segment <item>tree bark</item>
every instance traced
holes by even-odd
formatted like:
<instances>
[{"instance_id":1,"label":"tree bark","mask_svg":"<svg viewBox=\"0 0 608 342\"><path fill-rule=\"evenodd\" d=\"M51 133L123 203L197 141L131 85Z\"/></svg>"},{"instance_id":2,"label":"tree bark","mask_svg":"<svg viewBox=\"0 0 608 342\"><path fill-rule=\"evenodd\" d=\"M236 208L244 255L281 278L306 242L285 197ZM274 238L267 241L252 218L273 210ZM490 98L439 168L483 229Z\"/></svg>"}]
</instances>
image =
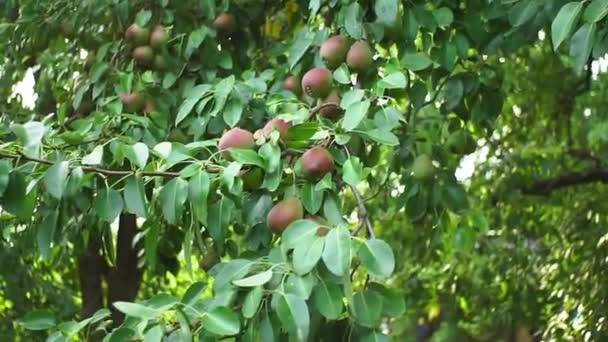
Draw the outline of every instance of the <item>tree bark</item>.
<instances>
[{"instance_id":1,"label":"tree bark","mask_svg":"<svg viewBox=\"0 0 608 342\"><path fill-rule=\"evenodd\" d=\"M112 304L118 301L134 301L140 286L142 277L142 271L138 268L137 263L138 259L137 254L137 249L134 245L134 238L137 232L136 216L132 214L128 214L122 213L119 219L119 223L117 247L117 252L115 266L109 269L107 280L108 284L108 306L112 312L112 319L115 325L119 324L124 320L124 315L115 309Z\"/></svg>"},{"instance_id":2,"label":"tree bark","mask_svg":"<svg viewBox=\"0 0 608 342\"><path fill-rule=\"evenodd\" d=\"M102 279L105 269L105 262L101 250L101 242L100 237L96 236L90 238L85 254L79 257L78 263L80 287L82 299L81 316L83 318L89 317L98 310L103 307L103 298Z\"/></svg>"}]
</instances>

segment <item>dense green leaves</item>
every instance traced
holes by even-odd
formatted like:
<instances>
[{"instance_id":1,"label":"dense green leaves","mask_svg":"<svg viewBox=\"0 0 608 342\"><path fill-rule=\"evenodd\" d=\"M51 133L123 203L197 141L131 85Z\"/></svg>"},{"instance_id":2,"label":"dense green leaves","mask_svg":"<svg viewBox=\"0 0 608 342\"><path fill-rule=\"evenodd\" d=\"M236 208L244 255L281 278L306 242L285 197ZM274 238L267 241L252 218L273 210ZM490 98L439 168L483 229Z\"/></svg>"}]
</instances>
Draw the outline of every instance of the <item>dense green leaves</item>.
<instances>
[{"instance_id":1,"label":"dense green leaves","mask_svg":"<svg viewBox=\"0 0 608 342\"><path fill-rule=\"evenodd\" d=\"M556 50L560 45L567 37L571 32L577 20L583 5L582 2L569 2L562 7L553 21L551 27L551 35L554 49Z\"/></svg>"},{"instance_id":2,"label":"dense green leaves","mask_svg":"<svg viewBox=\"0 0 608 342\"><path fill-rule=\"evenodd\" d=\"M201 319L201 323L204 329L218 335L236 335L240 330L240 323L237 315L227 307L217 307L205 313Z\"/></svg>"}]
</instances>

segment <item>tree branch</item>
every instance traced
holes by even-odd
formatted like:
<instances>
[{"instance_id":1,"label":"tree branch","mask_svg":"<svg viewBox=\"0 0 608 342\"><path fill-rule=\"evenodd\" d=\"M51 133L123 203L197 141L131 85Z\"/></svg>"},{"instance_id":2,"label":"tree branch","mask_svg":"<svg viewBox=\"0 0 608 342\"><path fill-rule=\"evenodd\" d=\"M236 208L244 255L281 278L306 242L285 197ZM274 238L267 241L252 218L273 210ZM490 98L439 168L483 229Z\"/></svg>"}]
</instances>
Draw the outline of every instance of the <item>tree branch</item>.
<instances>
[{"instance_id":1,"label":"tree branch","mask_svg":"<svg viewBox=\"0 0 608 342\"><path fill-rule=\"evenodd\" d=\"M125 170L114 170L101 168L92 166L76 165L70 165L71 168L80 167L84 170L83 171L96 173L107 176L127 176L138 173L135 171ZM24 160L41 164L50 165L54 165L55 162L48 160L30 157L23 154L11 154L0 151L0 159L5 159ZM173 178L181 176L179 172L161 171L144 171L139 173L143 176ZM216 173L220 172L221 168L215 165L207 165L205 169L209 172Z\"/></svg>"},{"instance_id":2,"label":"tree branch","mask_svg":"<svg viewBox=\"0 0 608 342\"><path fill-rule=\"evenodd\" d=\"M544 196L549 195L552 191L567 187L586 184L599 182L602 183L608 183L608 169L596 169L581 173L569 173L546 179L537 181L530 186L522 190L523 193L529 195L539 195Z\"/></svg>"},{"instance_id":3,"label":"tree branch","mask_svg":"<svg viewBox=\"0 0 608 342\"><path fill-rule=\"evenodd\" d=\"M339 104L333 103L324 103L319 105L318 105L310 110L310 116L314 116L315 115L323 109L328 108L339 108Z\"/></svg>"}]
</instances>

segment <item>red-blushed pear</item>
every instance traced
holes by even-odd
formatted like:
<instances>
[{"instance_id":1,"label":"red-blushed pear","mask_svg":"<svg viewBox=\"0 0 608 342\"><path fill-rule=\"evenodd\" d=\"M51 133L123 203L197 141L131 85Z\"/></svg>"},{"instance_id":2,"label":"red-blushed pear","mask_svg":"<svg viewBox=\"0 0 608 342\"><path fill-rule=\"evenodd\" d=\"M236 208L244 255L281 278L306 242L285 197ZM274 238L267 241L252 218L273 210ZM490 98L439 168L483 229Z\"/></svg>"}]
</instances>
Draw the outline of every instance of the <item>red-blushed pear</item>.
<instances>
[{"instance_id":1,"label":"red-blushed pear","mask_svg":"<svg viewBox=\"0 0 608 342\"><path fill-rule=\"evenodd\" d=\"M334 171L335 165L332 157L329 153L325 148L318 146L310 149L305 152L300 159L303 172L309 177L315 178L319 178L330 172Z\"/></svg>"},{"instance_id":2,"label":"red-blushed pear","mask_svg":"<svg viewBox=\"0 0 608 342\"><path fill-rule=\"evenodd\" d=\"M279 202L272 207L267 216L267 223L271 230L276 234L282 234L285 229L293 222L303 218L304 210L301 202L298 198L292 197L288 197Z\"/></svg>"},{"instance_id":3,"label":"red-blushed pear","mask_svg":"<svg viewBox=\"0 0 608 342\"><path fill-rule=\"evenodd\" d=\"M131 93L126 93L120 94L120 98L123 104L124 111L129 112L137 112L141 110L144 106L145 102L145 97L141 92L135 91Z\"/></svg>"},{"instance_id":4,"label":"red-blushed pear","mask_svg":"<svg viewBox=\"0 0 608 342\"><path fill-rule=\"evenodd\" d=\"M150 37L150 33L149 29L140 26L134 23L128 27L125 33L125 37L127 41L128 41L136 46L140 46L148 44L148 42Z\"/></svg>"},{"instance_id":5,"label":"red-blushed pear","mask_svg":"<svg viewBox=\"0 0 608 342\"><path fill-rule=\"evenodd\" d=\"M297 75L293 75L286 78L283 83L283 89L290 91L296 95L296 96L300 96L302 91L300 79Z\"/></svg>"},{"instance_id":6,"label":"red-blushed pear","mask_svg":"<svg viewBox=\"0 0 608 342\"><path fill-rule=\"evenodd\" d=\"M246 130L236 127L229 130L223 134L219 141L218 147L222 154L225 158L229 159L229 154L228 149L232 148L251 149L255 147L255 141L252 133Z\"/></svg>"},{"instance_id":7,"label":"red-blushed pear","mask_svg":"<svg viewBox=\"0 0 608 342\"><path fill-rule=\"evenodd\" d=\"M339 105L340 105L341 99L337 90L335 88L320 104L334 104L334 106L330 106L324 107L319 110L319 114L330 119L336 119L342 114L342 110Z\"/></svg>"},{"instance_id":8,"label":"red-blushed pear","mask_svg":"<svg viewBox=\"0 0 608 342\"><path fill-rule=\"evenodd\" d=\"M213 25L218 32L219 33L225 35L230 35L236 30L237 26L235 16L230 13L222 12L217 15L215 21L214 19Z\"/></svg>"},{"instance_id":9,"label":"red-blushed pear","mask_svg":"<svg viewBox=\"0 0 608 342\"><path fill-rule=\"evenodd\" d=\"M332 88L333 77L331 71L325 68L314 68L306 72L302 79L302 88L306 94L314 98L323 98L327 96L330 92Z\"/></svg>"},{"instance_id":10,"label":"red-blushed pear","mask_svg":"<svg viewBox=\"0 0 608 342\"><path fill-rule=\"evenodd\" d=\"M155 102L150 98L146 98L145 104L143 109L143 113L145 114L149 114L157 110L157 108Z\"/></svg>"},{"instance_id":11,"label":"red-blushed pear","mask_svg":"<svg viewBox=\"0 0 608 342\"><path fill-rule=\"evenodd\" d=\"M163 48L167 43L169 39L169 35L164 26L160 25L156 25L153 29L151 34L150 37L150 45L153 49L158 50Z\"/></svg>"},{"instance_id":12,"label":"red-blushed pear","mask_svg":"<svg viewBox=\"0 0 608 342\"><path fill-rule=\"evenodd\" d=\"M290 123L279 118L274 118L267 122L263 129L263 133L266 138L268 138L274 129L279 130L281 140L286 141L287 137L287 132L291 125Z\"/></svg>"},{"instance_id":13,"label":"red-blushed pear","mask_svg":"<svg viewBox=\"0 0 608 342\"><path fill-rule=\"evenodd\" d=\"M139 46L134 49L132 53L132 56L136 63L140 66L147 66L151 65L154 60L154 53L153 49L149 46Z\"/></svg>"},{"instance_id":14,"label":"red-blushed pear","mask_svg":"<svg viewBox=\"0 0 608 342\"><path fill-rule=\"evenodd\" d=\"M346 61L348 66L353 70L359 73L364 73L370 70L373 64L373 53L369 45L366 41L356 41L350 48L347 54Z\"/></svg>"},{"instance_id":15,"label":"red-blushed pear","mask_svg":"<svg viewBox=\"0 0 608 342\"><path fill-rule=\"evenodd\" d=\"M321 45L320 50L320 55L324 61L327 67L332 70L336 68L345 61L346 55L350 46L350 41L348 37L341 35L335 35L330 37Z\"/></svg>"}]
</instances>

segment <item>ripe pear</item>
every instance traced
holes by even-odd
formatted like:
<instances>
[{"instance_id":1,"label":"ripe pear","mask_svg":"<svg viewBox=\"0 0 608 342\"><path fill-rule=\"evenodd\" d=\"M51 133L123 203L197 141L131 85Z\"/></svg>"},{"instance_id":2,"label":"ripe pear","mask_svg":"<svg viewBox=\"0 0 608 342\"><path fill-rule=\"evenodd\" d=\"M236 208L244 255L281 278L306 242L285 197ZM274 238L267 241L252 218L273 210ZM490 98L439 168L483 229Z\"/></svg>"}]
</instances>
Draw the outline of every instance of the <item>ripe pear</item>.
<instances>
[{"instance_id":1,"label":"ripe pear","mask_svg":"<svg viewBox=\"0 0 608 342\"><path fill-rule=\"evenodd\" d=\"M255 146L255 142L254 137L252 133L246 130L236 127L229 130L223 134L219 141L218 147L222 154L225 158L229 159L229 154L227 150L230 148L253 149Z\"/></svg>"},{"instance_id":2,"label":"ripe pear","mask_svg":"<svg viewBox=\"0 0 608 342\"><path fill-rule=\"evenodd\" d=\"M291 126L290 123L279 118L274 118L267 122L263 129L263 133L264 137L268 138L274 129L279 130L281 140L286 142L287 138L287 134L288 130Z\"/></svg>"},{"instance_id":3,"label":"ripe pear","mask_svg":"<svg viewBox=\"0 0 608 342\"><path fill-rule=\"evenodd\" d=\"M136 46L142 46L148 44L150 36L150 32L149 29L142 27L135 23L134 23L128 27L125 33L125 37L127 41L128 41Z\"/></svg>"},{"instance_id":4,"label":"ripe pear","mask_svg":"<svg viewBox=\"0 0 608 342\"><path fill-rule=\"evenodd\" d=\"M120 94L120 98L123 104L124 111L129 112L136 112L140 111L143 107L145 103L145 99L144 95L139 92L135 91L131 93L126 93Z\"/></svg>"},{"instance_id":5,"label":"ripe pear","mask_svg":"<svg viewBox=\"0 0 608 342\"><path fill-rule=\"evenodd\" d=\"M310 149L305 152L300 159L303 172L306 175L313 178L319 178L330 172L334 171L335 165L332 157L329 153L325 148L318 146Z\"/></svg>"},{"instance_id":6,"label":"ripe pear","mask_svg":"<svg viewBox=\"0 0 608 342\"><path fill-rule=\"evenodd\" d=\"M229 35L233 33L236 29L237 25L236 20L233 14L225 12L220 12L217 16L213 24L218 33L225 35Z\"/></svg>"},{"instance_id":7,"label":"ripe pear","mask_svg":"<svg viewBox=\"0 0 608 342\"><path fill-rule=\"evenodd\" d=\"M426 180L431 179L434 175L436 171L431 159L428 155L422 154L415 158L412 167L412 173L414 178L420 180Z\"/></svg>"},{"instance_id":8,"label":"ripe pear","mask_svg":"<svg viewBox=\"0 0 608 342\"><path fill-rule=\"evenodd\" d=\"M300 96L300 95L302 91L300 80L298 76L294 75L292 75L285 79L283 83L283 89L290 91L296 95L296 96Z\"/></svg>"},{"instance_id":9,"label":"ripe pear","mask_svg":"<svg viewBox=\"0 0 608 342\"><path fill-rule=\"evenodd\" d=\"M150 37L150 45L153 49L158 50L162 49L167 43L169 39L169 35L164 26L160 25L156 25L153 29L151 34Z\"/></svg>"},{"instance_id":10,"label":"ripe pear","mask_svg":"<svg viewBox=\"0 0 608 342\"><path fill-rule=\"evenodd\" d=\"M325 68L313 68L304 75L302 79L302 88L306 93L308 95L314 98L323 98L329 95L333 81L333 77L331 71Z\"/></svg>"},{"instance_id":11,"label":"ripe pear","mask_svg":"<svg viewBox=\"0 0 608 342\"><path fill-rule=\"evenodd\" d=\"M348 37L341 35L335 35L330 37L321 45L320 50L320 55L325 62L327 67L332 70L336 68L345 61L346 55L349 49L350 45L350 41Z\"/></svg>"},{"instance_id":12,"label":"ripe pear","mask_svg":"<svg viewBox=\"0 0 608 342\"><path fill-rule=\"evenodd\" d=\"M346 61L348 66L353 70L360 73L364 73L371 69L373 62L373 53L368 43L364 41L356 41L350 48L347 54Z\"/></svg>"},{"instance_id":13,"label":"ripe pear","mask_svg":"<svg viewBox=\"0 0 608 342\"><path fill-rule=\"evenodd\" d=\"M132 53L133 58L139 66L147 66L151 65L154 60L154 53L153 49L149 46L139 46L134 49Z\"/></svg>"},{"instance_id":14,"label":"ripe pear","mask_svg":"<svg viewBox=\"0 0 608 342\"><path fill-rule=\"evenodd\" d=\"M272 207L267 216L267 221L268 225L275 234L280 234L293 222L299 219L302 219L304 212L301 201L297 198L293 197L289 197L279 202Z\"/></svg>"}]
</instances>

